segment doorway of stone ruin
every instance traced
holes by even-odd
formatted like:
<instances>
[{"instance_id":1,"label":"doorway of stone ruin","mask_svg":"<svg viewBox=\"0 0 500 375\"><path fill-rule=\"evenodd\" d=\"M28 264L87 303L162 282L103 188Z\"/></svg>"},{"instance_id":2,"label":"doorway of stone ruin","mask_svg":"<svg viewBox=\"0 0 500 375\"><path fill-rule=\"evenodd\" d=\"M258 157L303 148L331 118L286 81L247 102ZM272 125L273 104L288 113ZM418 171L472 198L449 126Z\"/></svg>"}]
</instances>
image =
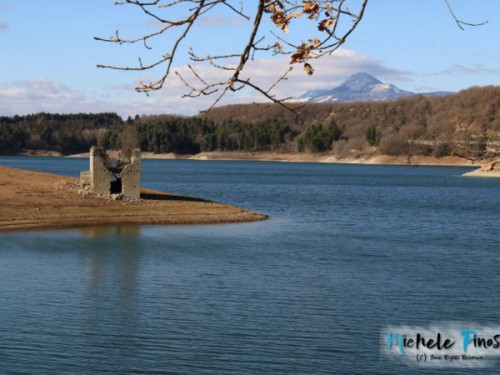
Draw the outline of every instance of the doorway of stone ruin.
<instances>
[{"instance_id":1,"label":"doorway of stone ruin","mask_svg":"<svg viewBox=\"0 0 500 375\"><path fill-rule=\"evenodd\" d=\"M114 174L113 174L111 179L110 186L110 193L113 194L122 194L122 182L121 178Z\"/></svg>"}]
</instances>

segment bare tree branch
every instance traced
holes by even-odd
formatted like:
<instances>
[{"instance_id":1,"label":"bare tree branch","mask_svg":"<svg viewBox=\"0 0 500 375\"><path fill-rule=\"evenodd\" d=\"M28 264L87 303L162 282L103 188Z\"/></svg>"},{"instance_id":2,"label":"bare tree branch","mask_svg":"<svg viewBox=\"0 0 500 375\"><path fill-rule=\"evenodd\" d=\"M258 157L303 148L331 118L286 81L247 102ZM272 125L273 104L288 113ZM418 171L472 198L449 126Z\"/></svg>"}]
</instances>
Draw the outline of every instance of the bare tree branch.
<instances>
[{"instance_id":1,"label":"bare tree branch","mask_svg":"<svg viewBox=\"0 0 500 375\"><path fill-rule=\"evenodd\" d=\"M457 25L460 29L464 30L464 26L470 26L472 27L484 25L488 23L488 21L484 21L480 23L473 23L465 22L459 19L455 14L449 2L449 0L444 0L447 6L450 13L455 21Z\"/></svg>"},{"instance_id":2,"label":"bare tree branch","mask_svg":"<svg viewBox=\"0 0 500 375\"><path fill-rule=\"evenodd\" d=\"M369 0L258 0L254 15L250 17L245 9L243 0L125 0L114 3L121 6L127 5L136 7L145 15L161 26L158 30L133 38L122 38L117 30L114 36L108 38L94 37L99 41L121 45L141 42L146 50L152 50L152 41L161 38L172 43L171 47L154 61L143 64L141 57L137 66L96 65L101 68L130 71L148 71L162 67L162 72L159 78L149 83L140 82L135 91L147 93L162 89L178 59L177 55L181 46L189 37L194 25L198 24L203 15L209 14L215 9L225 9L246 22L253 22L250 28L247 41L240 50L228 53L218 53L223 48L214 43L213 53L204 56L196 54L191 47L187 55L196 64L206 64L210 67L228 74L227 78L214 83L202 75L197 65L187 65L194 84L177 70L174 74L182 81L188 90L184 97L196 97L210 95L217 95L210 109L218 103L227 93L240 91L246 88L256 91L272 103L276 103L291 110L296 110L285 103L286 99L278 99L273 93L277 85L286 79L293 65L301 64L306 75L312 75L314 71L312 61L326 55L330 55L343 45L362 20ZM290 56L290 67L266 90L249 78L244 76L249 60L253 60L257 53ZM476 24L464 22L456 17L448 0L444 0L459 28L482 25L486 22ZM292 27L298 27L299 23L307 30L307 34L300 37L289 37L288 30ZM266 30L265 15L270 18L272 27L278 30ZM166 15L183 14L179 19L171 20Z\"/></svg>"}]
</instances>

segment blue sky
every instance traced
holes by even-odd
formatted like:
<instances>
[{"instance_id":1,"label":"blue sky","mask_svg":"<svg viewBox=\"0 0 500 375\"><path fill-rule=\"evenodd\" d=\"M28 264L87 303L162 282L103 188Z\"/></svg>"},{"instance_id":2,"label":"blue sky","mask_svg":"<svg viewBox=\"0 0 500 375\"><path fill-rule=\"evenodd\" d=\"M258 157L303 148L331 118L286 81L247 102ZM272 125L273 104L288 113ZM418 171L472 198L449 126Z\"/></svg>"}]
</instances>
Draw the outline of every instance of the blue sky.
<instances>
[{"instance_id":1,"label":"blue sky","mask_svg":"<svg viewBox=\"0 0 500 375\"><path fill-rule=\"evenodd\" d=\"M139 46L118 46L94 41L93 36L109 37L118 29L123 37L129 37L157 29L158 24L146 18L133 6L115 6L113 0L0 0L0 44L2 52L0 75L0 115L27 114L41 111L62 112L117 112L123 116L139 114L165 113L192 114L209 106L214 98L206 97L197 99L181 98L186 89L178 79L172 79L164 89L147 97L134 91L134 86L141 80L148 81L160 75L162 71L133 73L97 69L96 64L135 65L140 55L147 62L165 52L164 47L169 45L169 39L158 40L151 52ZM406 90L421 92L439 90L456 91L475 85L500 85L500 40L500 0L449 0L456 14L465 21L474 22L489 21L486 25L459 30L442 0L370 0L363 22L343 47L335 54L314 63L315 73L312 77L305 76L299 67L276 91L277 96L300 95L309 89L333 87L355 72L364 71ZM248 37L248 24L226 11L215 11L203 18L181 50L175 68L185 75L189 45L201 53L225 52L237 51ZM259 84L269 84L286 68L287 60L263 54L250 64L246 74ZM256 93L246 91L225 98L223 104L265 100ZM311 29L298 23L289 36L296 37L309 36ZM209 79L221 79L220 73L203 66L200 71ZM250 15L257 1L244 1L245 8ZM352 0L353 8L360 0ZM170 17L178 17L175 11Z\"/></svg>"}]
</instances>

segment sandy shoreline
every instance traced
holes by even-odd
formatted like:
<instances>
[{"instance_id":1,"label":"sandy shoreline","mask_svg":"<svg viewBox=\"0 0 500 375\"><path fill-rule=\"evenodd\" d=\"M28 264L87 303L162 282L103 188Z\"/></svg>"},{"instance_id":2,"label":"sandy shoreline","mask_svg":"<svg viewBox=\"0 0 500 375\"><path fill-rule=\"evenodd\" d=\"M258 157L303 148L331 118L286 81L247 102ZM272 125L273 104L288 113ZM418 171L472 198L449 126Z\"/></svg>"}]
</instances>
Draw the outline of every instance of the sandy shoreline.
<instances>
[{"instance_id":1,"label":"sandy shoreline","mask_svg":"<svg viewBox=\"0 0 500 375\"><path fill-rule=\"evenodd\" d=\"M488 171L483 170L482 168L478 168L478 169L463 174L462 176L469 177L477 177L496 178L500 178L500 168L496 168L492 170Z\"/></svg>"},{"instance_id":2,"label":"sandy shoreline","mask_svg":"<svg viewBox=\"0 0 500 375\"><path fill-rule=\"evenodd\" d=\"M470 167L478 166L462 158L452 156L439 158L422 156L415 156L409 159L407 156L393 156L383 155L367 156L356 158L338 158L334 155L328 154L293 153L294 154L260 152L256 153L238 152L204 152L196 155L189 156L188 159L195 160L238 160L296 162L306 162L323 163L346 164L386 165L418 165L465 166Z\"/></svg>"},{"instance_id":3,"label":"sandy shoreline","mask_svg":"<svg viewBox=\"0 0 500 375\"><path fill-rule=\"evenodd\" d=\"M155 154L151 152L142 152L142 159L164 159L209 160L248 161L268 161L291 162L306 162L329 163L383 165L417 165L440 166L455 166L480 167L479 163L472 163L471 161L455 156L448 156L439 158L430 156L414 156L410 158L407 156L396 156L380 155L364 156L357 158L338 158L332 154L292 153L264 152L225 152L214 151L210 152L204 152L193 155L181 155L172 153L162 154ZM28 150L20 154L27 156L64 156L57 152L53 151L32 151ZM69 157L89 157L89 153L80 153L66 156ZM112 156L116 156L117 151L107 151Z\"/></svg>"},{"instance_id":4,"label":"sandy shoreline","mask_svg":"<svg viewBox=\"0 0 500 375\"><path fill-rule=\"evenodd\" d=\"M73 228L93 226L130 225L176 225L199 224L234 223L258 221L268 219L266 215L232 206L200 199L182 196L141 188L141 202L114 201L103 198L79 195L76 188L77 179L53 174L28 171L0 166L0 200L2 204L0 212L0 232L46 229Z\"/></svg>"}]
</instances>

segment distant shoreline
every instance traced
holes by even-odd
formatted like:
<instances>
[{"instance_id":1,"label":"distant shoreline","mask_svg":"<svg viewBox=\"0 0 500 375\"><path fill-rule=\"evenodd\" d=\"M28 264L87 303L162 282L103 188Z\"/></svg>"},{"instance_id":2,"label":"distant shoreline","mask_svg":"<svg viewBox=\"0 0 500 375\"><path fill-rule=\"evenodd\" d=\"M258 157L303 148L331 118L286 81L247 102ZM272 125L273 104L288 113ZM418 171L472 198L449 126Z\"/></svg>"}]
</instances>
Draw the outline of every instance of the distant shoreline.
<instances>
[{"instance_id":1,"label":"distant shoreline","mask_svg":"<svg viewBox=\"0 0 500 375\"><path fill-rule=\"evenodd\" d=\"M0 166L0 199L2 206L0 213L0 233L5 232L33 230L128 225L174 225L236 223L266 220L267 215L220 203L141 188L141 200L136 202L116 201L100 197L79 195L78 179L54 174L37 172Z\"/></svg>"},{"instance_id":2,"label":"distant shoreline","mask_svg":"<svg viewBox=\"0 0 500 375\"><path fill-rule=\"evenodd\" d=\"M352 157L346 158L337 158L334 154L292 153L264 152L213 151L209 152L203 152L192 155L181 155L172 153L162 154L157 154L150 152L142 152L142 159L163 159L170 160L174 159L197 160L218 160L253 161L305 162L324 163L356 164L377 165L415 165L438 166L447 166L480 167L480 163L473 163L463 158L455 156L436 157L415 155L409 158L407 155L398 156L380 155L373 155L361 156L357 158ZM70 155L63 155L56 151L27 150L17 155L28 156L41 156L89 157L89 153L82 153ZM118 153L115 151L109 151L110 154Z\"/></svg>"},{"instance_id":3,"label":"distant shoreline","mask_svg":"<svg viewBox=\"0 0 500 375\"><path fill-rule=\"evenodd\" d=\"M481 163L475 163L466 159L456 156L437 157L416 155L409 158L405 155L401 156L377 155L365 156L361 156L357 158L338 158L332 154L292 153L262 152L223 152L213 151L211 152L204 152L193 155L180 155L172 153L164 154L156 154L149 152L142 152L142 159L153 159L172 160L176 159L187 160L197 160L201 161L208 160L242 161L256 161L321 163L342 164L381 165L400 165L423 166L444 166L477 168L476 170L470 171L463 174L463 176L470 177L487 177L500 178L500 162L495 169L487 172L481 169ZM44 156L48 157L61 156L73 158L88 158L89 154L84 153L69 155L63 155L54 151L29 151L19 154L26 156ZM118 151L107 151L111 155L116 155Z\"/></svg>"}]
</instances>

